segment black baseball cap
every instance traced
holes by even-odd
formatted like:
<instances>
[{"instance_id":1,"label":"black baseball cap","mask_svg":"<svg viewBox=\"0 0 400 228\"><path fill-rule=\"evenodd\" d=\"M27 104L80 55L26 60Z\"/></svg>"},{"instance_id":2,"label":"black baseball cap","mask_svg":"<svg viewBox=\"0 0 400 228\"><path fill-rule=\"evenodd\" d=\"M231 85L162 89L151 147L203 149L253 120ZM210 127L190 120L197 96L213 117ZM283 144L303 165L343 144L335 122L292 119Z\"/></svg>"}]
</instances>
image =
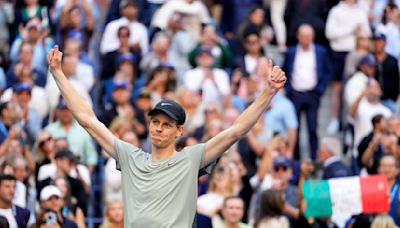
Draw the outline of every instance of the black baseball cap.
<instances>
[{"instance_id":1,"label":"black baseball cap","mask_svg":"<svg viewBox=\"0 0 400 228\"><path fill-rule=\"evenodd\" d=\"M172 100L163 100L156 104L156 106L147 114L150 116L161 112L165 114L172 119L176 121L179 125L183 125L185 121L186 117L186 115L184 109L176 102Z\"/></svg>"}]
</instances>

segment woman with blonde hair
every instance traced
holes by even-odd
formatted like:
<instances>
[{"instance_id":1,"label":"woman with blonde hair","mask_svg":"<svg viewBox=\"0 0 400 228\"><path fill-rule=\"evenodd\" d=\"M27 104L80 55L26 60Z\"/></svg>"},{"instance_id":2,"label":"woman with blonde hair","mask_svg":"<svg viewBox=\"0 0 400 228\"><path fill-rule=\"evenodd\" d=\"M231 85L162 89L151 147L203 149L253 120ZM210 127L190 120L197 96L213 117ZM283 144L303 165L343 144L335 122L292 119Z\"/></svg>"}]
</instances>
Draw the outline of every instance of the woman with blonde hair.
<instances>
[{"instance_id":1,"label":"woman with blonde hair","mask_svg":"<svg viewBox=\"0 0 400 228\"><path fill-rule=\"evenodd\" d=\"M393 228L397 227L394 222L393 218L386 214L378 214L373 220L371 226L371 228Z\"/></svg>"},{"instance_id":2,"label":"woman with blonde hair","mask_svg":"<svg viewBox=\"0 0 400 228\"><path fill-rule=\"evenodd\" d=\"M123 228L123 219L124 215L123 210L123 205L121 201L115 201L111 202L108 202L105 207L104 212L104 220L101 226L99 227L104 228Z\"/></svg>"},{"instance_id":3,"label":"woman with blonde hair","mask_svg":"<svg viewBox=\"0 0 400 228\"><path fill-rule=\"evenodd\" d=\"M219 211L222 208L224 199L226 197L234 195L234 188L232 178L228 166L223 164L219 163L212 171L207 193L198 197L197 204L197 210L198 212L211 218L215 216Z\"/></svg>"}]
</instances>

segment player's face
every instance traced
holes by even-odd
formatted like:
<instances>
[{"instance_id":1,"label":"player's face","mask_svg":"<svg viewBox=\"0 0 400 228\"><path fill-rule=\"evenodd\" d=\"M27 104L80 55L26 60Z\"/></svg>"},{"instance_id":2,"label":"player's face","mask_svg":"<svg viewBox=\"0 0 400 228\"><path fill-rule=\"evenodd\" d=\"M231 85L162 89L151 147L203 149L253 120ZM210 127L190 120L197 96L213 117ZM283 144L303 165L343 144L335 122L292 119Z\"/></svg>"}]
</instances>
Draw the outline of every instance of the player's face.
<instances>
[{"instance_id":1,"label":"player's face","mask_svg":"<svg viewBox=\"0 0 400 228\"><path fill-rule=\"evenodd\" d=\"M182 135L182 126L177 125L176 121L173 120L166 115L161 113L160 114L156 114L152 116L150 121L149 128L149 132L151 141L154 146L160 148L165 148L169 146L174 143L176 138Z\"/></svg>"}]
</instances>

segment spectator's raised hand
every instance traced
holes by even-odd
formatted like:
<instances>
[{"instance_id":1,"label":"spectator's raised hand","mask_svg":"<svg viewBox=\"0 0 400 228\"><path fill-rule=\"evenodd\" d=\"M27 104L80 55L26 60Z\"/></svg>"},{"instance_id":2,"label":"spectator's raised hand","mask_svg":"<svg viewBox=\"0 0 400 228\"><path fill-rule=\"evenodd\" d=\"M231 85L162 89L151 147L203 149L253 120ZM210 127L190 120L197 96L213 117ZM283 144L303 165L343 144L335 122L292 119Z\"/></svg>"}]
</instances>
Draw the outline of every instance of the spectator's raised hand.
<instances>
[{"instance_id":1,"label":"spectator's raised hand","mask_svg":"<svg viewBox=\"0 0 400 228\"><path fill-rule=\"evenodd\" d=\"M63 54L59 49L58 45L54 45L56 46L48 53L47 58L48 63L50 72L52 73L58 71L62 71L61 65L62 57Z\"/></svg>"}]
</instances>

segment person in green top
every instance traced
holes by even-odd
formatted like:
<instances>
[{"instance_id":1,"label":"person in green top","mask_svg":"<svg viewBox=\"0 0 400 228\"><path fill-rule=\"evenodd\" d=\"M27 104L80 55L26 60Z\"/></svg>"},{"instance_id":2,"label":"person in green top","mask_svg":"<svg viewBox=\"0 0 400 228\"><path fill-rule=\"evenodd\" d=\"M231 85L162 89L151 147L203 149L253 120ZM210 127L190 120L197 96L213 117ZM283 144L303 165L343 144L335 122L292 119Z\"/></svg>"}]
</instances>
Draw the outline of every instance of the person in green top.
<instances>
[{"instance_id":1,"label":"person in green top","mask_svg":"<svg viewBox=\"0 0 400 228\"><path fill-rule=\"evenodd\" d=\"M56 82L67 105L80 125L93 137L108 154L116 159L120 166L122 173L124 212L124 227L180 227L184 228L191 227L195 217L197 193L197 181L198 171L218 158L234 143L246 134L253 126L269 106L272 98L284 85L286 81L286 76L280 68L272 65L272 61L265 61L263 68L268 76L267 84L258 97L237 119L233 125L206 142L185 148L178 153L175 149L175 140L183 135L183 127L186 117L185 111L179 104L171 100L160 101L150 112L149 134L151 142L151 154L145 152L141 149L118 139L96 117L93 111L77 93L66 78L61 68L62 54L57 45L47 54L49 69Z\"/></svg>"}]
</instances>

